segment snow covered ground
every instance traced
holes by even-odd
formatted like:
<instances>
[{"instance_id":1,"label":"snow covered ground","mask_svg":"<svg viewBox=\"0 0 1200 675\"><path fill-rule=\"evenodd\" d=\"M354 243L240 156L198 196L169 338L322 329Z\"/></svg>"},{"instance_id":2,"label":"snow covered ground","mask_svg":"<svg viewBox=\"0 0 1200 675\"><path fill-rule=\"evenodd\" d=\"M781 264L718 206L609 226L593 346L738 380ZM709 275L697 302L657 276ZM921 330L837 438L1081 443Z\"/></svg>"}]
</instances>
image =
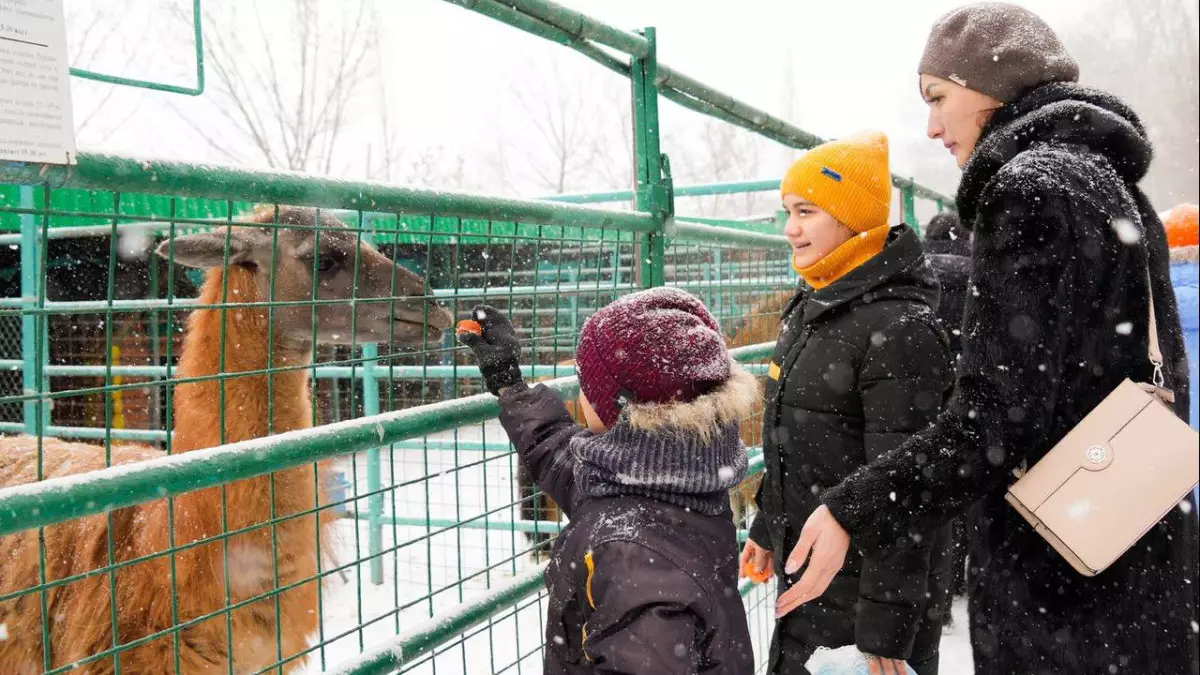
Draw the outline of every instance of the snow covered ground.
<instances>
[{"instance_id":1,"label":"snow covered ground","mask_svg":"<svg viewBox=\"0 0 1200 675\"><path fill-rule=\"evenodd\" d=\"M424 520L427 512L436 525L383 525L381 545L382 584L371 583L368 522L346 518L336 522L336 560L325 563L348 568L327 578L322 591L323 634L315 637L325 645L312 655L305 673L319 673L333 669L427 621L431 614L437 615L506 584L538 564L526 550L529 544L520 532L448 527L449 523L473 519L509 522L521 519L515 506L515 458L503 453L457 450L382 450L380 483L385 487L399 486L382 494L385 513ZM541 674L541 651L545 606L544 597L530 597L516 608L505 608L498 616L405 672L433 675ZM942 675L970 675L973 671L966 635L965 606L957 606L955 630L943 640ZM770 637L773 597L761 586L746 599L756 652L764 656ZM428 438L433 442L506 443L506 436L495 421ZM367 493L368 465L365 452L343 463L353 496ZM363 514L368 510L367 497L353 502Z\"/></svg>"}]
</instances>

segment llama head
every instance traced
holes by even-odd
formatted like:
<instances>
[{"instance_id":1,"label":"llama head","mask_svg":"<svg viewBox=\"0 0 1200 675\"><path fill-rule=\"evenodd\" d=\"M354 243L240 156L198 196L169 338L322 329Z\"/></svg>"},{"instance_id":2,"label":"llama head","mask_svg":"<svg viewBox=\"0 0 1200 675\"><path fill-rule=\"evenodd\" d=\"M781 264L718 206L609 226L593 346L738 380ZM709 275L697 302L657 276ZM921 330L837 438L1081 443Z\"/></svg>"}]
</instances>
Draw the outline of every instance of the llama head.
<instances>
[{"instance_id":1,"label":"llama head","mask_svg":"<svg viewBox=\"0 0 1200 675\"><path fill-rule=\"evenodd\" d=\"M157 254L186 266L213 271L240 270L243 278L248 276L251 292L228 298L230 302L302 303L277 305L273 311L275 334L280 339L303 343L313 339L322 344L385 342L411 347L437 344L443 331L453 325L453 316L431 297L424 279L394 262L360 238L335 217L311 208L282 207L259 210L248 223L197 234L179 235L158 245Z\"/></svg>"}]
</instances>

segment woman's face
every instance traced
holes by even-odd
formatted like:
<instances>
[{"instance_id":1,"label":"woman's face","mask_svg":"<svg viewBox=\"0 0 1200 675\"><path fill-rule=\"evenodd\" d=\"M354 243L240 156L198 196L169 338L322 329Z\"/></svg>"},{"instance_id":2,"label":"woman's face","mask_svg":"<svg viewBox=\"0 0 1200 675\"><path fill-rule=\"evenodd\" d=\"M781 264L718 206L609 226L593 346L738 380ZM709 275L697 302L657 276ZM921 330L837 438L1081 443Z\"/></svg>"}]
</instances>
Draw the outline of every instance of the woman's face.
<instances>
[{"instance_id":1,"label":"woman's face","mask_svg":"<svg viewBox=\"0 0 1200 675\"><path fill-rule=\"evenodd\" d=\"M927 134L931 139L940 139L955 158L959 167L963 168L976 147L983 128L993 111L1002 106L1001 102L989 96L933 75L921 74L920 79L921 92L929 107Z\"/></svg>"},{"instance_id":2,"label":"woman's face","mask_svg":"<svg viewBox=\"0 0 1200 675\"><path fill-rule=\"evenodd\" d=\"M854 236L854 232L835 218L812 203L798 196L789 194L783 196L783 205L788 214L788 218L784 232L792 247L794 264L797 268L804 269L812 266Z\"/></svg>"}]
</instances>

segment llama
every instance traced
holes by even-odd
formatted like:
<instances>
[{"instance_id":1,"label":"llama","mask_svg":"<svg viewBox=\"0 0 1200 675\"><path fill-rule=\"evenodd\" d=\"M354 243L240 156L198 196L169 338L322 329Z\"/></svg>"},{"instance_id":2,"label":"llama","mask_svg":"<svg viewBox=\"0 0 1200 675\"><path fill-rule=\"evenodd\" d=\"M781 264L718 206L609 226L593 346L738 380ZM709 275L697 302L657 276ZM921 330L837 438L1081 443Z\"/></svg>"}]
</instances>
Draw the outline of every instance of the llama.
<instances>
[{"instance_id":1,"label":"llama","mask_svg":"<svg viewBox=\"0 0 1200 675\"><path fill-rule=\"evenodd\" d=\"M65 666L112 648L193 622L119 654L121 672L130 675L253 673L292 658L282 670L293 673L307 661L303 652L318 629L318 549L330 541L327 510L315 517L312 512L321 502L327 463L289 469L175 497L172 533L166 499L58 524L45 529L46 581L51 582L183 546L189 548L86 578L0 603L0 625L7 625L7 640L0 642L0 671L22 675L41 674L47 657L52 668ZM308 427L312 424L309 365L313 338L324 344L388 341L412 348L437 339L454 317L427 297L424 280L362 243L335 218L311 209L286 208L258 211L250 225L236 225L217 232L179 236L160 245L158 253L184 265L208 270L196 310L191 313L176 375L181 378L294 367L271 375L255 374L176 385L174 400L174 453L186 452ZM39 546L37 530L0 537L0 596L39 585ZM104 468L104 450L93 445L44 439L44 476L55 477ZM0 485L9 486L36 481L37 440L30 437L0 438ZM272 316L265 307L204 309L207 304L269 301L274 270L274 301L311 301L315 269L318 300L397 298L389 302L349 302L276 307ZM113 446L112 464L123 464L164 455L150 446ZM114 673L114 657L108 656L82 667L90 675ZM43 645L43 603L48 614L50 645ZM268 391L273 398L273 419L268 419ZM224 391L224 428L221 424L221 387ZM240 532L223 540L212 538L234 530ZM280 225L307 229L268 228L276 219ZM284 519L275 526L262 525L273 518ZM115 628L112 589L116 595Z\"/></svg>"}]
</instances>

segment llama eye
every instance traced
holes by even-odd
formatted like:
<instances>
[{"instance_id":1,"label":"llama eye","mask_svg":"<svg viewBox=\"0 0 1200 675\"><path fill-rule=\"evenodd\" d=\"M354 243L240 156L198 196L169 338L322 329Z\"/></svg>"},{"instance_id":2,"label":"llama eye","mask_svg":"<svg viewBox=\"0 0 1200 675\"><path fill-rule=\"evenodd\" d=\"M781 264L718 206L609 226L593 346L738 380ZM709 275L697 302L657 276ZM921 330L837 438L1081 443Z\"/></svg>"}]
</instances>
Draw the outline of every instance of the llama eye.
<instances>
[{"instance_id":1,"label":"llama eye","mask_svg":"<svg viewBox=\"0 0 1200 675\"><path fill-rule=\"evenodd\" d=\"M336 266L337 262L333 256L323 256L317 260L316 269L320 272L327 272L331 270Z\"/></svg>"}]
</instances>

